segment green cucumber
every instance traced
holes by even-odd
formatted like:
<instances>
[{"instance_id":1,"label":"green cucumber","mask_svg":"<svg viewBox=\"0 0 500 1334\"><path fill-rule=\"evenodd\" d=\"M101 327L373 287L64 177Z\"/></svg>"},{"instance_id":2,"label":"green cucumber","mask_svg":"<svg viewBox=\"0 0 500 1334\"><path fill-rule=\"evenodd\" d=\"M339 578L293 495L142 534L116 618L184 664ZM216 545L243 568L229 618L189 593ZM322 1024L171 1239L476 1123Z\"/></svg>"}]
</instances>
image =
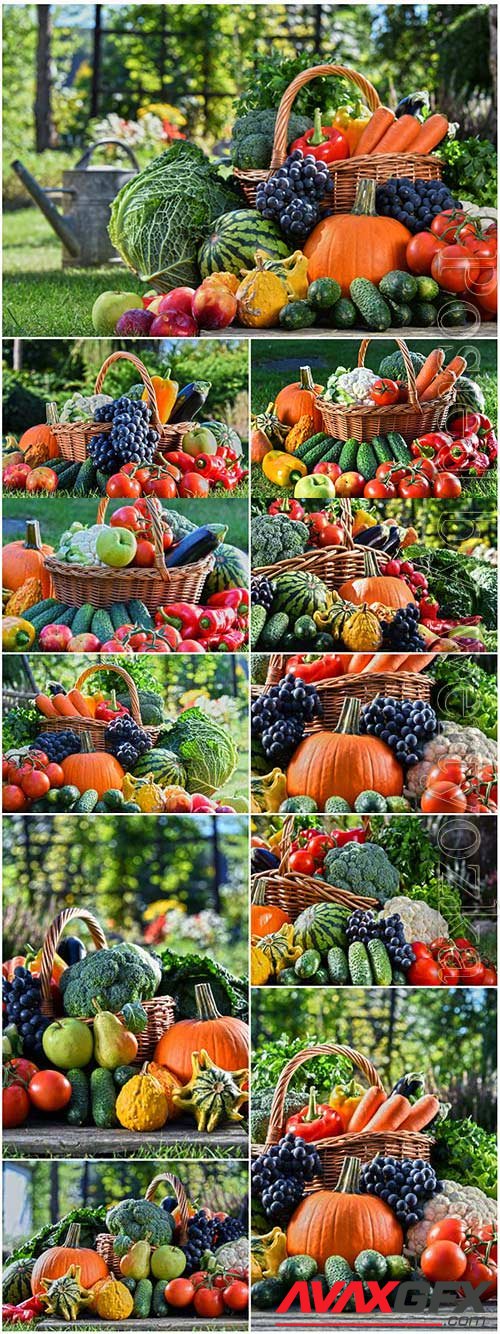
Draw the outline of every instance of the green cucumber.
<instances>
[{"instance_id":1,"label":"green cucumber","mask_svg":"<svg viewBox=\"0 0 500 1334\"><path fill-rule=\"evenodd\" d=\"M323 456L321 462L339 462L340 457L344 443L342 440L339 440L332 437L331 439L332 443Z\"/></svg>"},{"instance_id":2,"label":"green cucumber","mask_svg":"<svg viewBox=\"0 0 500 1334\"><path fill-rule=\"evenodd\" d=\"M78 799L72 807L72 811L79 813L91 813L95 808L98 801L98 792L94 789L87 789Z\"/></svg>"},{"instance_id":3,"label":"green cucumber","mask_svg":"<svg viewBox=\"0 0 500 1334\"><path fill-rule=\"evenodd\" d=\"M283 635L288 629L290 623L288 615L282 612L277 612L266 623L261 633L259 642L265 647L271 649L279 646Z\"/></svg>"},{"instance_id":4,"label":"green cucumber","mask_svg":"<svg viewBox=\"0 0 500 1334\"><path fill-rule=\"evenodd\" d=\"M352 471L356 469L356 463L359 444L357 440L351 438L344 442L339 458L338 462L343 473Z\"/></svg>"},{"instance_id":5,"label":"green cucumber","mask_svg":"<svg viewBox=\"0 0 500 1334\"><path fill-rule=\"evenodd\" d=\"M358 315L355 304L348 298L341 297L334 307L329 316L329 321L334 328L341 329L354 327L358 321Z\"/></svg>"},{"instance_id":6,"label":"green cucumber","mask_svg":"<svg viewBox=\"0 0 500 1334\"><path fill-rule=\"evenodd\" d=\"M367 951L363 943L359 941L355 941L349 946L348 955L348 962L352 986L369 987L373 984L373 976Z\"/></svg>"},{"instance_id":7,"label":"green cucumber","mask_svg":"<svg viewBox=\"0 0 500 1334\"><path fill-rule=\"evenodd\" d=\"M259 642L267 620L267 616L266 609L259 604L254 604L251 609L250 624L250 645L251 649L255 648Z\"/></svg>"},{"instance_id":8,"label":"green cucumber","mask_svg":"<svg viewBox=\"0 0 500 1334\"><path fill-rule=\"evenodd\" d=\"M72 1091L70 1100L66 1107L66 1120L70 1125L83 1126L88 1122L90 1101L90 1089L88 1077L81 1068L67 1070L67 1077L71 1085Z\"/></svg>"},{"instance_id":9,"label":"green cucumber","mask_svg":"<svg viewBox=\"0 0 500 1334\"><path fill-rule=\"evenodd\" d=\"M120 602L112 604L108 610L113 627L115 631L125 624L129 624L130 622L129 616L126 603Z\"/></svg>"},{"instance_id":10,"label":"green cucumber","mask_svg":"<svg viewBox=\"0 0 500 1334\"><path fill-rule=\"evenodd\" d=\"M306 1254L302 1254L289 1257L282 1261L278 1269L278 1277L290 1283L290 1285L297 1280L309 1281L318 1273L318 1266L316 1261L313 1257Z\"/></svg>"},{"instance_id":11,"label":"green cucumber","mask_svg":"<svg viewBox=\"0 0 500 1334\"><path fill-rule=\"evenodd\" d=\"M143 1319L148 1317L151 1309L153 1294L153 1284L151 1280L147 1278L141 1278L137 1283L134 1294L134 1304L132 1313L132 1317Z\"/></svg>"},{"instance_id":12,"label":"green cucumber","mask_svg":"<svg viewBox=\"0 0 500 1334\"><path fill-rule=\"evenodd\" d=\"M317 462L323 461L325 452L329 450L333 438L325 434L322 439L317 440L313 448L309 450L302 460L310 472Z\"/></svg>"},{"instance_id":13,"label":"green cucumber","mask_svg":"<svg viewBox=\"0 0 500 1334\"><path fill-rule=\"evenodd\" d=\"M344 950L339 946L332 946L328 952L327 957L327 965L330 982L337 986L344 985L349 982L349 972L347 956Z\"/></svg>"},{"instance_id":14,"label":"green cucumber","mask_svg":"<svg viewBox=\"0 0 500 1334\"><path fill-rule=\"evenodd\" d=\"M74 636L89 632L96 609L89 603L87 603L78 608L72 626L72 631Z\"/></svg>"},{"instance_id":15,"label":"green cucumber","mask_svg":"<svg viewBox=\"0 0 500 1334\"><path fill-rule=\"evenodd\" d=\"M81 466L79 463L70 463L59 475L59 484L58 489L72 492L75 483L79 474Z\"/></svg>"},{"instance_id":16,"label":"green cucumber","mask_svg":"<svg viewBox=\"0 0 500 1334\"><path fill-rule=\"evenodd\" d=\"M113 1128L118 1124L115 1110L117 1095L116 1089L111 1071L103 1068L97 1068L92 1071L90 1079L91 1101L92 1118L95 1125L100 1128L107 1129Z\"/></svg>"},{"instance_id":17,"label":"green cucumber","mask_svg":"<svg viewBox=\"0 0 500 1334\"><path fill-rule=\"evenodd\" d=\"M102 800L105 807L107 809L115 812L122 809L124 804L124 800L123 793L118 789L108 789L103 795Z\"/></svg>"},{"instance_id":18,"label":"green cucumber","mask_svg":"<svg viewBox=\"0 0 500 1334\"><path fill-rule=\"evenodd\" d=\"M81 466L73 488L73 495L82 497L88 495L95 489L97 472L93 459L89 457L85 461Z\"/></svg>"},{"instance_id":19,"label":"green cucumber","mask_svg":"<svg viewBox=\"0 0 500 1334\"><path fill-rule=\"evenodd\" d=\"M40 616L44 615L46 611L51 611L55 607L63 605L58 603L57 599L51 598L45 598L38 602L28 609L31 623L35 623L32 618L36 619Z\"/></svg>"},{"instance_id":20,"label":"green cucumber","mask_svg":"<svg viewBox=\"0 0 500 1334\"><path fill-rule=\"evenodd\" d=\"M316 950L310 949L305 951L296 961L294 966L294 970L297 976L302 979L307 979L314 976L321 964L321 954Z\"/></svg>"},{"instance_id":21,"label":"green cucumber","mask_svg":"<svg viewBox=\"0 0 500 1334\"><path fill-rule=\"evenodd\" d=\"M411 464L413 461L409 448L400 433L396 432L388 432L386 439L391 449L392 455L395 461L404 464Z\"/></svg>"},{"instance_id":22,"label":"green cucumber","mask_svg":"<svg viewBox=\"0 0 500 1334\"><path fill-rule=\"evenodd\" d=\"M350 285L350 295L352 300L369 328L378 331L384 331L390 327L392 319L390 308L374 284L368 279L360 277L353 280Z\"/></svg>"},{"instance_id":23,"label":"green cucumber","mask_svg":"<svg viewBox=\"0 0 500 1334\"><path fill-rule=\"evenodd\" d=\"M110 616L106 610L100 608L94 614L91 625L91 632L95 635L102 645L104 643L114 638L114 628Z\"/></svg>"},{"instance_id":24,"label":"green cucumber","mask_svg":"<svg viewBox=\"0 0 500 1334\"><path fill-rule=\"evenodd\" d=\"M142 628L149 630L154 628L153 620L148 610L142 601L135 599L131 599L127 604L129 615L128 617L133 625L139 624Z\"/></svg>"},{"instance_id":25,"label":"green cucumber","mask_svg":"<svg viewBox=\"0 0 500 1334\"><path fill-rule=\"evenodd\" d=\"M378 986L390 986L392 981L392 969L390 959L385 944L379 939L368 940L367 949L374 977L375 984Z\"/></svg>"},{"instance_id":26,"label":"green cucumber","mask_svg":"<svg viewBox=\"0 0 500 1334\"><path fill-rule=\"evenodd\" d=\"M356 462L356 469L367 481L371 480L375 477L378 464L376 455L370 444L364 442L358 447Z\"/></svg>"},{"instance_id":27,"label":"green cucumber","mask_svg":"<svg viewBox=\"0 0 500 1334\"><path fill-rule=\"evenodd\" d=\"M99 494L104 495L106 494L106 488L109 476L100 470L98 468L96 478L96 485L99 491Z\"/></svg>"},{"instance_id":28,"label":"green cucumber","mask_svg":"<svg viewBox=\"0 0 500 1334\"><path fill-rule=\"evenodd\" d=\"M67 604L58 602L55 602L53 606L42 613L38 613L34 616L30 609L29 616L30 622L35 628L38 634L41 629L46 625L54 623L58 624L61 623L60 618L67 610Z\"/></svg>"},{"instance_id":29,"label":"green cucumber","mask_svg":"<svg viewBox=\"0 0 500 1334\"><path fill-rule=\"evenodd\" d=\"M328 435L323 432L319 432L310 437L305 441L298 445L297 449L294 452L294 457L306 462L309 450L313 451L316 446L328 439Z\"/></svg>"},{"instance_id":30,"label":"green cucumber","mask_svg":"<svg viewBox=\"0 0 500 1334\"><path fill-rule=\"evenodd\" d=\"M384 436L375 436L370 443L376 457L378 465L387 462L393 462L393 458L391 450Z\"/></svg>"}]
</instances>

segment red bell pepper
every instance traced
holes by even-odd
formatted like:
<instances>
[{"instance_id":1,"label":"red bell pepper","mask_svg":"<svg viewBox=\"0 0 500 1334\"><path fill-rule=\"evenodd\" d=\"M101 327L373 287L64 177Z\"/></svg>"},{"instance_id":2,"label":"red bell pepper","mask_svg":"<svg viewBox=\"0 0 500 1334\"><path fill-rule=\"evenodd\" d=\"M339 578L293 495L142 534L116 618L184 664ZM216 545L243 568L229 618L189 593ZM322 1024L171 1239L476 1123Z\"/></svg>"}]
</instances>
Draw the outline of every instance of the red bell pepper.
<instances>
[{"instance_id":1,"label":"red bell pepper","mask_svg":"<svg viewBox=\"0 0 500 1334\"><path fill-rule=\"evenodd\" d=\"M241 647L245 640L245 636L243 632L235 628L231 628L224 632L220 632L211 636L207 639L203 639L202 643L205 648L209 650L221 652L235 652Z\"/></svg>"},{"instance_id":2,"label":"red bell pepper","mask_svg":"<svg viewBox=\"0 0 500 1334\"><path fill-rule=\"evenodd\" d=\"M483 436L479 436L481 450L487 453L491 465L498 458L498 443L494 430Z\"/></svg>"},{"instance_id":3,"label":"red bell pepper","mask_svg":"<svg viewBox=\"0 0 500 1334\"><path fill-rule=\"evenodd\" d=\"M338 676L342 674L342 663L338 654L327 653L320 656L303 654L293 655L287 660L287 671L293 673L307 683L311 683Z\"/></svg>"},{"instance_id":4,"label":"red bell pepper","mask_svg":"<svg viewBox=\"0 0 500 1334\"><path fill-rule=\"evenodd\" d=\"M468 439L463 438L453 440L449 445L445 445L440 448L435 458L436 465L440 471L459 471L466 467L467 462L473 452L474 446Z\"/></svg>"},{"instance_id":5,"label":"red bell pepper","mask_svg":"<svg viewBox=\"0 0 500 1334\"><path fill-rule=\"evenodd\" d=\"M351 841L362 844L366 842L367 838L367 834L365 828L361 826L353 828L332 830L332 833L337 847L342 847Z\"/></svg>"},{"instance_id":6,"label":"red bell pepper","mask_svg":"<svg viewBox=\"0 0 500 1334\"><path fill-rule=\"evenodd\" d=\"M491 467L491 462L488 454L480 450L474 450L468 461L466 470L470 475L481 476Z\"/></svg>"},{"instance_id":7,"label":"red bell pepper","mask_svg":"<svg viewBox=\"0 0 500 1334\"><path fill-rule=\"evenodd\" d=\"M236 622L236 612L234 608L226 607L207 607L202 606L199 608L198 627L198 633L200 638L204 640L213 635L224 632L234 627Z\"/></svg>"},{"instance_id":8,"label":"red bell pepper","mask_svg":"<svg viewBox=\"0 0 500 1334\"><path fill-rule=\"evenodd\" d=\"M439 605L437 601L432 595L427 594L419 600L419 612L420 620L425 621L429 620L431 621L436 620L439 612Z\"/></svg>"},{"instance_id":9,"label":"red bell pepper","mask_svg":"<svg viewBox=\"0 0 500 1334\"><path fill-rule=\"evenodd\" d=\"M225 489L230 491L235 489L238 484L248 476L248 472L249 471L236 466L234 466L229 470L220 478L221 483Z\"/></svg>"},{"instance_id":10,"label":"red bell pepper","mask_svg":"<svg viewBox=\"0 0 500 1334\"><path fill-rule=\"evenodd\" d=\"M272 515L279 513L285 513L292 521L303 521L305 514L304 507L296 499L285 497L280 497L272 502L268 507L268 513Z\"/></svg>"},{"instance_id":11,"label":"red bell pepper","mask_svg":"<svg viewBox=\"0 0 500 1334\"><path fill-rule=\"evenodd\" d=\"M116 702L116 693L113 689L111 692L111 703L102 702L97 705L95 715L96 720L109 722L122 715L129 715L130 709Z\"/></svg>"},{"instance_id":12,"label":"red bell pepper","mask_svg":"<svg viewBox=\"0 0 500 1334\"><path fill-rule=\"evenodd\" d=\"M322 126L321 111L318 107L314 114L313 127L292 143L292 152L299 148L305 155L312 154L318 161L326 163L347 159L350 154L348 139L334 126Z\"/></svg>"},{"instance_id":13,"label":"red bell pepper","mask_svg":"<svg viewBox=\"0 0 500 1334\"><path fill-rule=\"evenodd\" d=\"M211 481L222 481L227 474L227 466L224 459L215 455L201 454L196 457L194 464L194 470L200 472Z\"/></svg>"},{"instance_id":14,"label":"red bell pepper","mask_svg":"<svg viewBox=\"0 0 500 1334\"><path fill-rule=\"evenodd\" d=\"M193 458L182 450L166 451L162 456L165 460L179 469L183 473L188 472L193 470Z\"/></svg>"},{"instance_id":15,"label":"red bell pepper","mask_svg":"<svg viewBox=\"0 0 500 1334\"><path fill-rule=\"evenodd\" d=\"M181 632L183 638L198 636L198 629L199 607L186 602L170 603L155 612L154 620L156 627L160 629L166 625L170 625Z\"/></svg>"},{"instance_id":16,"label":"red bell pepper","mask_svg":"<svg viewBox=\"0 0 500 1334\"><path fill-rule=\"evenodd\" d=\"M439 431L437 432L431 432L413 440L410 446L410 452L414 458L426 458L435 459L435 457L442 448L453 443L453 438L449 433Z\"/></svg>"},{"instance_id":17,"label":"red bell pepper","mask_svg":"<svg viewBox=\"0 0 500 1334\"><path fill-rule=\"evenodd\" d=\"M248 614L249 602L249 595L248 590L240 587L226 589L211 595L207 600L207 605L211 607L225 608L226 607L233 608L240 616Z\"/></svg>"},{"instance_id":18,"label":"red bell pepper","mask_svg":"<svg viewBox=\"0 0 500 1334\"><path fill-rule=\"evenodd\" d=\"M447 429L454 439L459 439L477 433L480 425L480 415L476 413L465 410L459 410L447 424Z\"/></svg>"},{"instance_id":19,"label":"red bell pepper","mask_svg":"<svg viewBox=\"0 0 500 1334\"><path fill-rule=\"evenodd\" d=\"M317 1103L315 1087L310 1092L308 1105L300 1111L289 1118L286 1124L286 1133L291 1133L297 1135L308 1143L336 1136L343 1133L343 1123L337 1112L327 1104Z\"/></svg>"}]
</instances>

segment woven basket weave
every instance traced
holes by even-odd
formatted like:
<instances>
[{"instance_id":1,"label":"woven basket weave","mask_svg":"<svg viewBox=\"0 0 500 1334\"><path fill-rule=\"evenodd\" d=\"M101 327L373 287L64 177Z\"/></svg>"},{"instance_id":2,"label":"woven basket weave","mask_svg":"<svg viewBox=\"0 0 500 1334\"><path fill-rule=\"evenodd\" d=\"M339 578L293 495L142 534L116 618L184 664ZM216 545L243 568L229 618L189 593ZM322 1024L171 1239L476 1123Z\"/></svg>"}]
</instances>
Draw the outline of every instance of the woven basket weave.
<instances>
[{"instance_id":1,"label":"woven basket weave","mask_svg":"<svg viewBox=\"0 0 500 1334\"><path fill-rule=\"evenodd\" d=\"M281 856L280 865L275 870L260 872L252 877L252 901L258 888L263 885L266 904L281 908L294 921L304 909L320 902L336 904L347 908L352 912L360 909L367 910L378 906L378 901L364 896L359 896L334 886L316 877L290 871L289 861L296 823L300 824L302 817L291 814L285 818L282 829ZM369 834L370 824L368 817L360 817L360 821Z\"/></svg>"},{"instance_id":2,"label":"woven basket weave","mask_svg":"<svg viewBox=\"0 0 500 1334\"><path fill-rule=\"evenodd\" d=\"M150 738L154 745L161 731L161 727L145 725L142 720L139 695L135 683L126 670L115 663L111 667L104 663L95 663L84 670L80 675L75 683L75 689L81 690L86 681L96 672L106 672L113 671L123 679L130 697L130 709L131 715L134 720ZM87 733L91 736L93 749L99 751L105 751L105 733L108 723L94 718L60 716L43 718L44 726L44 731L57 732L69 729L76 732L78 736Z\"/></svg>"},{"instance_id":3,"label":"woven basket weave","mask_svg":"<svg viewBox=\"0 0 500 1334\"><path fill-rule=\"evenodd\" d=\"M420 673L400 671L396 672L373 673L345 675L316 682L315 688L320 697L323 709L322 717L307 724L305 729L306 733L327 729L334 730L339 720L345 698L358 698L363 706L379 695L388 695L399 700L430 700L433 681ZM271 654L266 681L263 687L252 687L252 695L256 697L267 691L281 680L287 669L287 654Z\"/></svg>"},{"instance_id":4,"label":"woven basket weave","mask_svg":"<svg viewBox=\"0 0 500 1334\"><path fill-rule=\"evenodd\" d=\"M51 991L51 978L54 961L60 939L66 926L72 921L81 920L86 922L96 950L107 949L106 937L97 919L87 910L74 906L62 910L53 921L46 934L43 945L40 969L41 1001L42 1013L50 1017L55 1017L53 997ZM170 996L158 996L141 1003L147 1014L147 1025L143 1032L137 1035L138 1049L134 1064L140 1065L145 1061L153 1057L156 1045L162 1035L174 1024L174 1002ZM82 1018L82 1022L92 1026L94 1022L94 1017Z\"/></svg>"},{"instance_id":5,"label":"woven basket weave","mask_svg":"<svg viewBox=\"0 0 500 1334\"><path fill-rule=\"evenodd\" d=\"M111 354L104 362L98 374L95 384L95 394L101 393L107 372L116 361L123 360L129 361L136 369L148 392L148 401L152 413L150 425L158 432L160 437L155 458L164 450L174 450L181 447L183 435L191 428L193 422L181 422L174 425L162 424L159 417L155 390L149 373L141 361L132 353L119 350ZM78 422L68 423L51 420L50 425L61 455L71 461L83 463L88 456L88 446L93 437L111 432L111 423ZM48 419L52 413L48 404Z\"/></svg>"},{"instance_id":6,"label":"woven basket weave","mask_svg":"<svg viewBox=\"0 0 500 1334\"><path fill-rule=\"evenodd\" d=\"M197 562L170 570L166 567L163 543L162 508L156 497L146 497L155 550L155 563L153 567L144 568L131 566L119 569L103 566L78 566L59 560L54 556L45 557L44 565L52 580L53 594L59 601L77 607L89 603L96 608L107 608L115 602L125 602L137 598L151 611L179 600L195 603L199 603L205 581L214 564L214 556L211 552ZM107 496L99 502L96 523L104 524L108 501Z\"/></svg>"},{"instance_id":7,"label":"woven basket weave","mask_svg":"<svg viewBox=\"0 0 500 1334\"><path fill-rule=\"evenodd\" d=\"M337 213L349 212L354 202L358 181L362 178L375 180L378 185L393 177L405 176L413 181L418 178L426 180L441 179L442 165L439 159L429 155L407 153L393 154L375 154L355 156L345 160L327 164L331 180L331 191L321 204L322 211L327 209ZM328 76L344 78L353 84L361 94L369 109L373 112L380 106L380 99L373 85L362 74L341 65L321 64L302 72L290 83L281 100L276 119L272 159L269 170L242 171L235 168L234 174L250 205L255 208L257 189L260 183L266 180L284 163L287 153L289 118L296 97L301 88L317 77Z\"/></svg>"},{"instance_id":8,"label":"woven basket weave","mask_svg":"<svg viewBox=\"0 0 500 1334\"><path fill-rule=\"evenodd\" d=\"M315 1146L322 1164L322 1173L305 1186L305 1193L310 1194L322 1189L334 1189L338 1181L344 1159L351 1156L358 1158L364 1163L369 1161L379 1153L405 1158L430 1160L432 1139L429 1135L403 1130L391 1131L348 1133L319 1141ZM265 1148L277 1143L286 1130L285 1099L291 1078L300 1067L314 1057L335 1055L347 1057L357 1068L371 1087L383 1088L382 1082L372 1062L352 1048L331 1043L327 1043L308 1048L294 1056L283 1069L277 1083L272 1104ZM260 1154L263 1150L263 1145L253 1147L254 1154Z\"/></svg>"},{"instance_id":9,"label":"woven basket weave","mask_svg":"<svg viewBox=\"0 0 500 1334\"><path fill-rule=\"evenodd\" d=\"M451 389L440 397L423 404L419 401L414 368L407 345L402 339L396 337L395 341L402 355L406 370L408 383L408 402L385 406L350 404L346 406L328 402L319 394L315 395L316 405L321 415L325 432L341 440L355 439L360 442L370 442L376 435L386 435L392 431L399 432L407 443L426 432L438 429L444 424L448 411L456 396L457 386L453 385ZM363 368L367 349L372 339L364 339L360 345L358 355L358 366Z\"/></svg>"},{"instance_id":10,"label":"woven basket weave","mask_svg":"<svg viewBox=\"0 0 500 1334\"><path fill-rule=\"evenodd\" d=\"M176 1231L176 1245L184 1245L188 1236L187 1226L189 1217L189 1205L185 1190L179 1178L174 1173L167 1172L156 1175L147 1188L144 1198L149 1201L154 1201L154 1197L159 1186L166 1184L172 1188L176 1196L179 1214L179 1221ZM121 1275L119 1258L114 1255L114 1243L115 1237L109 1233L97 1234L95 1246L96 1251L106 1263L111 1273L120 1279Z\"/></svg>"},{"instance_id":11,"label":"woven basket weave","mask_svg":"<svg viewBox=\"0 0 500 1334\"><path fill-rule=\"evenodd\" d=\"M345 546L334 546L311 550L278 562L272 566L254 567L252 573L256 578L263 577L276 578L282 574L296 572L309 572L321 579L330 591L337 590L344 583L364 576L366 546L356 545L353 538L353 518L350 500L341 500L338 523L343 526L345 537ZM385 552L373 550L373 555L382 574L389 557Z\"/></svg>"}]
</instances>

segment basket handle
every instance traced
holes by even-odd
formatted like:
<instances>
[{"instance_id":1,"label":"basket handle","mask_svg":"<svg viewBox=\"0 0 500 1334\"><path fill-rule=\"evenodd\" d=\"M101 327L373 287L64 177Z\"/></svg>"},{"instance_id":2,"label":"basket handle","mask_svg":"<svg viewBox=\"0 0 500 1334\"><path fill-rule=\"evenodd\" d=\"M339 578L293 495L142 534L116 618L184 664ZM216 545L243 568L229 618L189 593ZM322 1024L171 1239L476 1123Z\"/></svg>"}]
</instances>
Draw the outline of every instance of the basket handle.
<instances>
[{"instance_id":1,"label":"basket handle","mask_svg":"<svg viewBox=\"0 0 500 1334\"><path fill-rule=\"evenodd\" d=\"M407 345L402 339L396 338L394 340L398 347L402 355L408 378L409 401L411 405L415 410L420 411L420 404L416 387L416 378L414 369ZM360 345L358 355L358 367L363 367L365 359L366 352L372 339L363 339Z\"/></svg>"},{"instance_id":2,"label":"basket handle","mask_svg":"<svg viewBox=\"0 0 500 1334\"><path fill-rule=\"evenodd\" d=\"M314 1047L310 1047L295 1055L287 1064L282 1071L277 1083L272 1104L266 1141L266 1146L278 1142L284 1130L284 1107L286 1094L291 1079L296 1070L310 1059L322 1055L336 1055L345 1056L352 1061L366 1078L370 1086L383 1089L383 1084L372 1062L352 1048L332 1043L326 1043Z\"/></svg>"},{"instance_id":3,"label":"basket handle","mask_svg":"<svg viewBox=\"0 0 500 1334\"><path fill-rule=\"evenodd\" d=\"M73 906L62 910L54 919L49 928L44 939L40 969L40 979L42 1003L42 1010L50 1001L50 987L53 964L59 942L65 928L68 923L73 920L82 920L86 922L89 928L91 936L97 950L103 949L107 947L106 937L97 919L86 909Z\"/></svg>"},{"instance_id":4,"label":"basket handle","mask_svg":"<svg viewBox=\"0 0 500 1334\"><path fill-rule=\"evenodd\" d=\"M163 529L161 520L162 508L157 497L147 496L145 500L152 527L153 540L155 551L155 568L164 581L168 582L170 578L169 572L165 564L163 542ZM104 524L109 498L104 496L99 502L96 521L98 525Z\"/></svg>"},{"instance_id":5,"label":"basket handle","mask_svg":"<svg viewBox=\"0 0 500 1334\"><path fill-rule=\"evenodd\" d=\"M184 1186L178 1177L172 1173L167 1172L159 1174L153 1178L148 1187L145 1194L145 1199L152 1202L157 1190L160 1185L166 1183L172 1187L177 1198L180 1215L179 1239L182 1245L187 1239L187 1227L189 1216L189 1204Z\"/></svg>"},{"instance_id":6,"label":"basket handle","mask_svg":"<svg viewBox=\"0 0 500 1334\"><path fill-rule=\"evenodd\" d=\"M152 417L151 425L157 430L161 430L161 425L155 391L151 378L147 369L137 356L124 350L117 350L108 356L101 367L95 382L95 394L101 393L107 372L111 365L118 360L127 360L134 366L143 382L148 393Z\"/></svg>"},{"instance_id":7,"label":"basket handle","mask_svg":"<svg viewBox=\"0 0 500 1334\"><path fill-rule=\"evenodd\" d=\"M296 97L301 88L317 77L326 75L344 78L355 85L364 98L369 108L373 113L380 105L380 99L373 85L361 74L349 68L339 65L321 64L303 71L294 78L283 95L278 110L275 126L273 149L270 168L271 172L277 169L285 161L287 150L289 118Z\"/></svg>"},{"instance_id":8,"label":"basket handle","mask_svg":"<svg viewBox=\"0 0 500 1334\"><path fill-rule=\"evenodd\" d=\"M80 675L75 684L75 689L80 690L86 681L94 672L111 671L115 672L123 678L130 697L132 717L138 726L143 727L138 691L135 683L125 669L114 663L109 665L102 663L96 663L86 668Z\"/></svg>"}]
</instances>

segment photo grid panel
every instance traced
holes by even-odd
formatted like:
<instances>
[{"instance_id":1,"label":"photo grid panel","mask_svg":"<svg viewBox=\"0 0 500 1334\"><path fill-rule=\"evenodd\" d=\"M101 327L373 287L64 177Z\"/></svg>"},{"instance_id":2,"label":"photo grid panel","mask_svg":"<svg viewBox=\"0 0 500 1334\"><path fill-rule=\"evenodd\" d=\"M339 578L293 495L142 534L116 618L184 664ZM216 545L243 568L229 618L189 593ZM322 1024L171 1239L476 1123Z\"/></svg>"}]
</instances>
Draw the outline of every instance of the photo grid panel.
<instances>
[{"instance_id":1,"label":"photo grid panel","mask_svg":"<svg viewBox=\"0 0 500 1334\"><path fill-rule=\"evenodd\" d=\"M483 4L393 6L251 3L57 4L4 3L2 408L2 669L3 1329L53 1330L236 1331L497 1328L497 813L498 615L496 7Z\"/></svg>"}]
</instances>

